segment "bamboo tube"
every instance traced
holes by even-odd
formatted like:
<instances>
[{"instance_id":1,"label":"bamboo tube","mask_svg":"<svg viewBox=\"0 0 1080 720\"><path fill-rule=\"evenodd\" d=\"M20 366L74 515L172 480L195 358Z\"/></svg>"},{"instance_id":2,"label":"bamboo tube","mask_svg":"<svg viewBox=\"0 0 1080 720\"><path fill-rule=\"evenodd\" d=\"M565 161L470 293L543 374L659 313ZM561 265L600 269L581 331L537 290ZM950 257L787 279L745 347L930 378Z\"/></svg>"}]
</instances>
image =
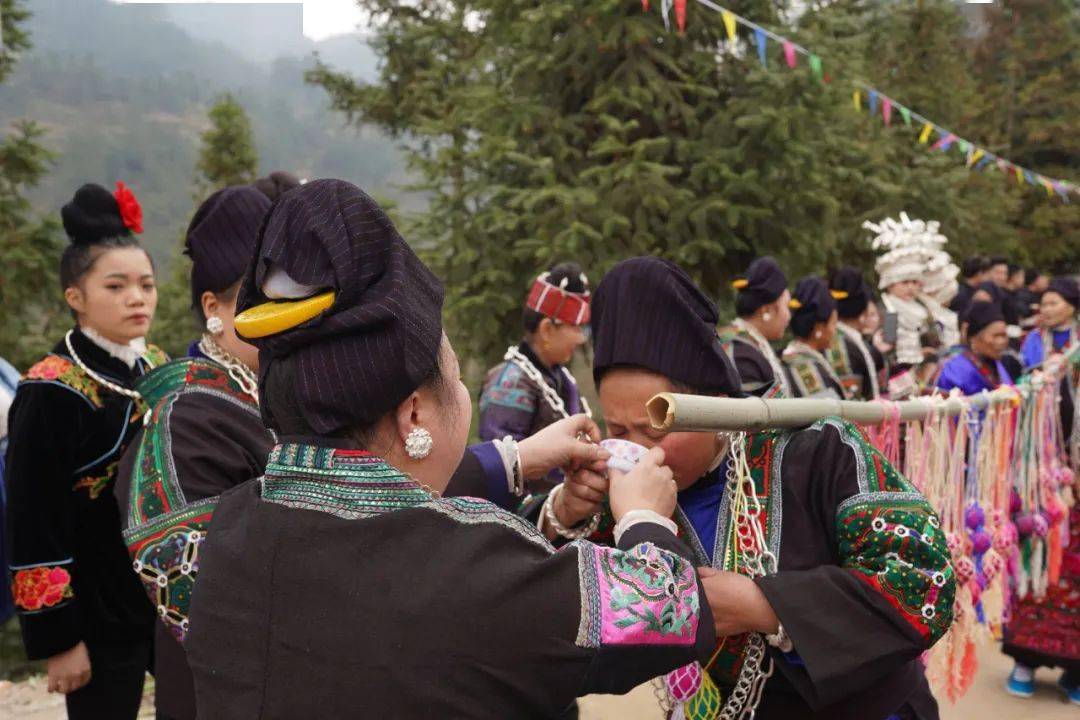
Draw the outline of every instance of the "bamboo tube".
<instances>
[{"instance_id":1,"label":"bamboo tube","mask_svg":"<svg viewBox=\"0 0 1080 720\"><path fill-rule=\"evenodd\" d=\"M1016 389L1009 387L970 397L931 397L899 402L865 402L830 399L765 399L754 397L739 399L671 393L657 394L646 405L653 428L665 431L754 431L769 428L795 428L807 426L825 417L836 416L861 425L878 424L898 411L900 421L923 419L934 410L952 416L958 415L965 406L977 410L999 402L1013 401L1019 396Z\"/></svg>"}]
</instances>

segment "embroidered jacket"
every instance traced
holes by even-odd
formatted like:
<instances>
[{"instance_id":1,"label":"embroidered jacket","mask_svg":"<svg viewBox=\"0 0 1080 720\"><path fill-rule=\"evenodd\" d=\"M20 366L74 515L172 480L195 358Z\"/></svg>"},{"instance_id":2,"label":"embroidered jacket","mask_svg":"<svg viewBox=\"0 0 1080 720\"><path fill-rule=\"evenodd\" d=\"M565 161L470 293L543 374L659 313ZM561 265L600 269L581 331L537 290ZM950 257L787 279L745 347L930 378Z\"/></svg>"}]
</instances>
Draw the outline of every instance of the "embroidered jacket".
<instances>
[{"instance_id":1,"label":"embroidered jacket","mask_svg":"<svg viewBox=\"0 0 1080 720\"><path fill-rule=\"evenodd\" d=\"M190 673L179 639L187 625L187 610L198 566L198 546L208 528L218 494L262 474L266 457L273 446L273 435L264 428L257 405L220 364L202 356L177 360L158 367L138 380L136 386L150 410L143 428L122 460L115 489L123 520L125 544L159 617L155 640L155 704L158 711L178 720L194 720L196 713Z\"/></svg>"},{"instance_id":2,"label":"embroidered jacket","mask_svg":"<svg viewBox=\"0 0 1080 720\"><path fill-rule=\"evenodd\" d=\"M563 418L548 402L541 388L514 362L505 360L488 371L481 391L479 403L479 436L482 441L489 441L511 436L517 441L526 438ZM527 343L523 342L517 348L538 370L546 383L562 399L567 416L583 412L583 405L577 385L571 373L563 366L549 368L540 361ZM532 489L545 490L560 482L563 474L555 470L546 479L530 482Z\"/></svg>"},{"instance_id":3,"label":"embroidered jacket","mask_svg":"<svg viewBox=\"0 0 1080 720\"><path fill-rule=\"evenodd\" d=\"M953 356L945 363L935 385L946 393L956 387L965 395L974 395L984 391L991 391L1003 384L1013 385L1012 379L1001 361L991 361L975 356L971 351L964 351Z\"/></svg>"},{"instance_id":4,"label":"embroidered jacket","mask_svg":"<svg viewBox=\"0 0 1080 720\"><path fill-rule=\"evenodd\" d=\"M366 452L286 443L273 450L263 481L247 483L226 493L217 504L212 532L200 549L200 577L192 608L187 645L199 707L213 708L215 718L290 717L346 718L382 715L401 719L437 717L560 718L577 696L592 692L624 692L654 676L707 655L715 641L711 618L686 547L661 526L644 523L628 529L618 549L578 541L557 552L527 521L474 498L434 499L413 481Z\"/></svg>"},{"instance_id":5,"label":"embroidered jacket","mask_svg":"<svg viewBox=\"0 0 1080 720\"><path fill-rule=\"evenodd\" d=\"M844 389L846 399L863 400L879 399L885 368L884 356L854 329L842 323L838 323L837 331L831 347L826 352L826 356L839 378Z\"/></svg>"},{"instance_id":6,"label":"embroidered jacket","mask_svg":"<svg viewBox=\"0 0 1080 720\"><path fill-rule=\"evenodd\" d=\"M736 325L722 327L717 333L722 345L735 365L742 383L742 390L747 394L770 398L780 398L791 397L790 379L780 359L773 353L773 364L765 355L751 336L743 329Z\"/></svg>"},{"instance_id":7,"label":"embroidered jacket","mask_svg":"<svg viewBox=\"0 0 1080 720\"><path fill-rule=\"evenodd\" d=\"M769 648L776 670L767 682L755 719L763 720L885 720L897 712L902 717L937 720L937 712L918 659L951 626L955 579L939 520L926 499L850 424L831 417L799 431L773 431L751 434L747 440L747 458L755 491L764 506L759 518L768 548L777 558L778 572L756 581L793 642L795 651L787 655ZM725 481L727 462L680 493L675 517L681 538L693 549L695 565L731 570L737 561L731 531L731 489ZM708 671L727 699L744 662L745 637L728 637Z\"/></svg>"},{"instance_id":8,"label":"embroidered jacket","mask_svg":"<svg viewBox=\"0 0 1080 720\"><path fill-rule=\"evenodd\" d=\"M793 397L822 397L840 399L845 398L844 389L832 367L826 364L809 352L798 351L796 344L792 344L784 351L783 360L790 373Z\"/></svg>"},{"instance_id":9,"label":"embroidered jacket","mask_svg":"<svg viewBox=\"0 0 1080 720\"><path fill-rule=\"evenodd\" d=\"M32 659L51 657L90 637L120 638L149 636L153 621L152 610L131 570L120 533L121 523L112 488L121 456L139 428L146 405L107 389L88 376L72 359L63 340L47 356L30 368L18 388L9 419L9 444L6 467L8 495L7 518L13 593L27 655ZM150 367L141 359L132 370L76 330L71 337L75 352L88 367L111 382L128 387ZM147 355L152 363L164 362L165 355L151 345Z\"/></svg>"}]
</instances>

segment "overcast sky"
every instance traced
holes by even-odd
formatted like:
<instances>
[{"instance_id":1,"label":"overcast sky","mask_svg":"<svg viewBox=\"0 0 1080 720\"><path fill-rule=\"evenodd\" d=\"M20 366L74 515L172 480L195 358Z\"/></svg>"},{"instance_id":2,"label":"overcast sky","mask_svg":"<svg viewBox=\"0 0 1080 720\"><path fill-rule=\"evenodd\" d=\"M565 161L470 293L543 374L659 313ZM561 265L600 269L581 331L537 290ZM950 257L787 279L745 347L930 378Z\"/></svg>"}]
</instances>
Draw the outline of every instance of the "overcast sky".
<instances>
[{"instance_id":1,"label":"overcast sky","mask_svg":"<svg viewBox=\"0 0 1080 720\"><path fill-rule=\"evenodd\" d=\"M354 0L302 0L304 21L304 33L311 38L318 40L331 36L353 32L364 19ZM193 4L205 2L224 2L246 4L301 4L300 0L172 0ZM159 4L170 0L112 0L115 2Z\"/></svg>"}]
</instances>

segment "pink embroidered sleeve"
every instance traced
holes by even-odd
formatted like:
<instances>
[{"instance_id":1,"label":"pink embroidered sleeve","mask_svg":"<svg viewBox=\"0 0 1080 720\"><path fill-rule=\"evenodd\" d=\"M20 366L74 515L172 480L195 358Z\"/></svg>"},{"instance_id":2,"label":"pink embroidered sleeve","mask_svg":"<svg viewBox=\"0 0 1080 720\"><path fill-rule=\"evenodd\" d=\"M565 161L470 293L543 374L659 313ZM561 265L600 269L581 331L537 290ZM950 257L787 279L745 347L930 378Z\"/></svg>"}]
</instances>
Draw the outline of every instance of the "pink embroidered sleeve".
<instances>
[{"instance_id":1,"label":"pink embroidered sleeve","mask_svg":"<svg viewBox=\"0 0 1080 720\"><path fill-rule=\"evenodd\" d=\"M643 543L626 550L600 546L587 542L572 543L577 548L581 599L581 618L576 644L581 647L652 645L690 646L695 644L700 613L698 583L692 564L679 556L661 549L650 543Z\"/></svg>"}]
</instances>

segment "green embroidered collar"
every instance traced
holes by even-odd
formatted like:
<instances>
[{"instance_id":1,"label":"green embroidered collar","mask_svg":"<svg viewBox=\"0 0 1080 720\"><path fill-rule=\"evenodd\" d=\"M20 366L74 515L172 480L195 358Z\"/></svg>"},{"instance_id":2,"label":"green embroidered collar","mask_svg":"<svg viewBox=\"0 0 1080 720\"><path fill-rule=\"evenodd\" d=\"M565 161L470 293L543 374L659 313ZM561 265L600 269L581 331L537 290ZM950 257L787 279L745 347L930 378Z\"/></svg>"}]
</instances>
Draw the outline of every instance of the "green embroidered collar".
<instances>
[{"instance_id":1,"label":"green embroidered collar","mask_svg":"<svg viewBox=\"0 0 1080 720\"><path fill-rule=\"evenodd\" d=\"M365 451L348 450L297 443L284 443L276 446L270 455L262 485L262 500L289 507L321 511L348 519L356 519L429 504L433 499L418 483L377 457Z\"/></svg>"}]
</instances>

